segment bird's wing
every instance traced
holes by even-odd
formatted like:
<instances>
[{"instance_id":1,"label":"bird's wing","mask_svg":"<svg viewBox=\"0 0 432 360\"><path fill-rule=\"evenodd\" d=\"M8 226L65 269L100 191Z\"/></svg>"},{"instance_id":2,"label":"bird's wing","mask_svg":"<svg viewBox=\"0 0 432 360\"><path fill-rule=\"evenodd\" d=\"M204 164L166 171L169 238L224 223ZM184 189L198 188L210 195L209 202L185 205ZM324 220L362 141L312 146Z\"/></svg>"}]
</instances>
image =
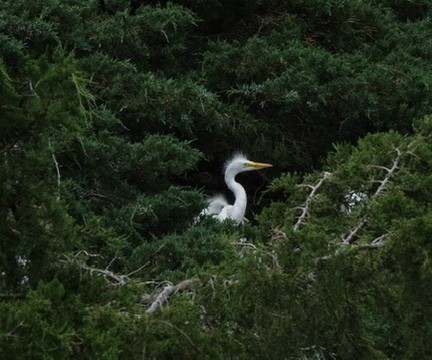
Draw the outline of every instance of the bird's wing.
<instances>
[{"instance_id":1,"label":"bird's wing","mask_svg":"<svg viewBox=\"0 0 432 360\"><path fill-rule=\"evenodd\" d=\"M230 205L224 196L219 194L212 197L208 199L208 206L202 210L198 217L196 219L197 223L201 217L206 216L210 216L219 220L219 221L223 221L229 219L233 220L239 224L244 222L245 218L238 219L233 216L233 205Z\"/></svg>"},{"instance_id":2,"label":"bird's wing","mask_svg":"<svg viewBox=\"0 0 432 360\"><path fill-rule=\"evenodd\" d=\"M207 208L203 209L203 210L200 215L217 215L221 212L223 208L229 205L228 202L223 195L216 195L208 199L208 204Z\"/></svg>"},{"instance_id":3,"label":"bird's wing","mask_svg":"<svg viewBox=\"0 0 432 360\"><path fill-rule=\"evenodd\" d=\"M231 215L233 207L232 205L227 204L227 205L223 207L221 211L216 215L214 216L220 221L224 221L228 219L235 220L233 219L232 219L232 215Z\"/></svg>"}]
</instances>

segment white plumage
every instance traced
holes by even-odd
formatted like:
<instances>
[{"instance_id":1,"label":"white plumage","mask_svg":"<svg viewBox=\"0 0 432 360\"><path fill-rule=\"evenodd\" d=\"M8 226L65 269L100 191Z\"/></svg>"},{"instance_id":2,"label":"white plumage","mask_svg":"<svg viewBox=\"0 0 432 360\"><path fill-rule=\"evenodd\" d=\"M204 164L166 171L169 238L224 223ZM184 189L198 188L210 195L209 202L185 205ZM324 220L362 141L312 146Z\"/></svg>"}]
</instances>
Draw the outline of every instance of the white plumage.
<instances>
[{"instance_id":1,"label":"white plumage","mask_svg":"<svg viewBox=\"0 0 432 360\"><path fill-rule=\"evenodd\" d=\"M225 182L230 190L232 191L235 197L235 201L233 205L230 205L222 195L217 195L209 199L208 207L203 210L200 215L208 216L212 216L221 221L228 219L233 220L237 225L243 222L247 204L247 197L246 192L242 185L235 180L236 175L242 172L256 170L271 167L271 164L254 162L249 160L242 154L235 154L231 159L226 162L225 167Z\"/></svg>"}]
</instances>

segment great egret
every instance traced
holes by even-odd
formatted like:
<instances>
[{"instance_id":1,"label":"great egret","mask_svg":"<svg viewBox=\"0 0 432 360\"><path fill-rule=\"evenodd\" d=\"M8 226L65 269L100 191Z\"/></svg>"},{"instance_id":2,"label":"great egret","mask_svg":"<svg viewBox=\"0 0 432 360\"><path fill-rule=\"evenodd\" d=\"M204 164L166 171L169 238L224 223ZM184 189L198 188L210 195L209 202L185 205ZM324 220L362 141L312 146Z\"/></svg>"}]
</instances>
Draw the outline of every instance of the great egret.
<instances>
[{"instance_id":1,"label":"great egret","mask_svg":"<svg viewBox=\"0 0 432 360\"><path fill-rule=\"evenodd\" d=\"M225 182L228 187L233 193L235 197L235 201L233 205L230 205L222 195L217 195L209 199L208 207L202 211L200 215L212 216L216 218L220 221L230 219L239 224L243 222L247 203L247 197L246 192L242 185L235 180L236 175L243 172L272 167L272 164L255 162L249 160L242 154L235 154L231 159L226 162L225 167Z\"/></svg>"}]
</instances>

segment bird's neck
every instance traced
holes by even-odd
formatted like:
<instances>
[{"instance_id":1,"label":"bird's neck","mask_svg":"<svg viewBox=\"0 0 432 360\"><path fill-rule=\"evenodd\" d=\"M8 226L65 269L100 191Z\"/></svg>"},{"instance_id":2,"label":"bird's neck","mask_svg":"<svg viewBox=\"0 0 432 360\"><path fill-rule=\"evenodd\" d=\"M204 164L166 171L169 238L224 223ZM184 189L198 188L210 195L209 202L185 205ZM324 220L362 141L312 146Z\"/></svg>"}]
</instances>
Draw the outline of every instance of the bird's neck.
<instances>
[{"instance_id":1,"label":"bird's neck","mask_svg":"<svg viewBox=\"0 0 432 360\"><path fill-rule=\"evenodd\" d=\"M239 216L244 217L244 214L246 210L247 201L247 197L246 192L243 186L235 180L235 175L227 174L225 174L225 181L228 187L233 193L235 197L234 208L239 212Z\"/></svg>"}]
</instances>

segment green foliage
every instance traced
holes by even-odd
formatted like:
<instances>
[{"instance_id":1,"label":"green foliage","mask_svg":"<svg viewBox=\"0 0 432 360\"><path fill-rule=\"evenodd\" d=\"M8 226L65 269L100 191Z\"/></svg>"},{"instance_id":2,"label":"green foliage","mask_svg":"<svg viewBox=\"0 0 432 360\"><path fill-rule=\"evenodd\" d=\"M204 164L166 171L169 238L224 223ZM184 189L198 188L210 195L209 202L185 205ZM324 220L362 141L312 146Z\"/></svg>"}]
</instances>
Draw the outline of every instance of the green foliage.
<instances>
[{"instance_id":1,"label":"green foliage","mask_svg":"<svg viewBox=\"0 0 432 360\"><path fill-rule=\"evenodd\" d=\"M80 342L79 336L70 324L75 318L80 318L79 310L81 306L78 299L72 304L73 299L65 296L65 289L56 279L46 284L40 283L37 289L27 297L25 308L19 303L13 304L1 303L0 314L2 321L2 333L0 343L5 358L63 359L68 358L73 354L75 348ZM28 339L27 346L23 346L22 339ZM35 339L44 339L39 342Z\"/></svg>"},{"instance_id":2,"label":"green foliage","mask_svg":"<svg viewBox=\"0 0 432 360\"><path fill-rule=\"evenodd\" d=\"M426 303L428 298L430 271L428 258L431 252L427 222L430 205L429 195L417 193L414 184L424 183L429 177L425 160L431 150L428 132L431 120L428 118L417 124L419 131L415 137L406 137L393 133L371 135L359 142L358 146L339 146L328 162L328 176L318 173L305 177L302 186L296 185L288 175L277 180L271 190L289 194L282 211L279 204L274 204L261 215L263 226L268 226L269 244L280 256L281 266L288 271L293 268L301 269L300 278L306 277L307 291L304 295L298 287L294 291L307 318L313 318L318 322L309 328L317 335L315 347L333 351L341 357L382 358L424 358L429 356L431 348L425 345L425 334L429 333L431 325L426 314L430 307ZM407 325L415 318L420 325L416 328ZM418 341L414 345L407 339L414 335ZM300 223L302 212L306 208L307 214ZM416 313L426 317L420 321ZM279 222L274 221L279 210ZM358 197L346 196L357 193ZM319 179L325 179L320 185ZM307 346L303 343L298 348Z\"/></svg>"},{"instance_id":3,"label":"green foliage","mask_svg":"<svg viewBox=\"0 0 432 360\"><path fill-rule=\"evenodd\" d=\"M431 358L431 254L432 118L430 59L432 55L430 36L430 1L310 1L181 1L99 0L6 1L0 2L0 353L6 358L75 359L158 358L421 359ZM251 222L240 227L196 217L204 205L201 189L216 190L222 187L221 163L238 149L255 159L274 163L274 172L238 177L250 195L248 212ZM263 194L272 175L277 175Z\"/></svg>"}]
</instances>

